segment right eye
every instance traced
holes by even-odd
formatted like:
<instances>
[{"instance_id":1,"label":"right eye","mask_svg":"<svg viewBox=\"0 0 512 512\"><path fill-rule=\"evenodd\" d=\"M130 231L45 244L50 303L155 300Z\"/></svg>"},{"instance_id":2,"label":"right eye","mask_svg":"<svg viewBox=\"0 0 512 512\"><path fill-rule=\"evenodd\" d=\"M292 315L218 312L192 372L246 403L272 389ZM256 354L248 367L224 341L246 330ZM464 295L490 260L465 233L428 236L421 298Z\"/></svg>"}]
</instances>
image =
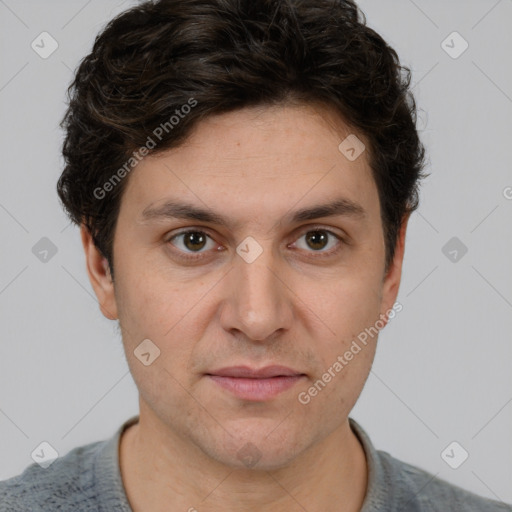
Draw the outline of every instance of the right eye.
<instances>
[{"instance_id":1,"label":"right eye","mask_svg":"<svg viewBox=\"0 0 512 512\"><path fill-rule=\"evenodd\" d=\"M183 231L171 237L168 241L173 246L178 248L177 252L184 253L179 256L188 259L195 259L200 258L205 251L200 251L206 247L209 238L214 245L210 249L216 246L215 245L211 237L203 231L188 229L190 230ZM178 244L173 242L178 239ZM184 249L179 247L181 245Z\"/></svg>"}]
</instances>

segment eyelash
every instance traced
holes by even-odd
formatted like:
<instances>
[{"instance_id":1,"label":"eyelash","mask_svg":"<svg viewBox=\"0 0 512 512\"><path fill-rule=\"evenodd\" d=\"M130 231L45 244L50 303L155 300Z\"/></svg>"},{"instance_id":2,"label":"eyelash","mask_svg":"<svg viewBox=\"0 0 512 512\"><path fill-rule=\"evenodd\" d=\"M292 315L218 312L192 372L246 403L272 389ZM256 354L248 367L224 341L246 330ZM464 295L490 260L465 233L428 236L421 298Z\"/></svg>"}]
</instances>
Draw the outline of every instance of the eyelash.
<instances>
[{"instance_id":1,"label":"eyelash","mask_svg":"<svg viewBox=\"0 0 512 512\"><path fill-rule=\"evenodd\" d=\"M314 226L307 229L307 230L301 233L297 240L310 232L319 231L327 233L337 239L340 243L335 248L328 251L320 252L322 251L307 251L310 252L314 252L316 256L311 256L316 259L318 258L331 257L337 254L342 248L343 245L348 243L339 235L330 230L320 226ZM177 233L167 239L167 243L174 247L172 241L179 236L194 233L200 233L205 235L212 240L212 237L203 229L192 229L188 228L188 229ZM204 252L198 253L187 253L179 249L173 249L179 256L181 258L190 261L198 260L204 258Z\"/></svg>"}]
</instances>

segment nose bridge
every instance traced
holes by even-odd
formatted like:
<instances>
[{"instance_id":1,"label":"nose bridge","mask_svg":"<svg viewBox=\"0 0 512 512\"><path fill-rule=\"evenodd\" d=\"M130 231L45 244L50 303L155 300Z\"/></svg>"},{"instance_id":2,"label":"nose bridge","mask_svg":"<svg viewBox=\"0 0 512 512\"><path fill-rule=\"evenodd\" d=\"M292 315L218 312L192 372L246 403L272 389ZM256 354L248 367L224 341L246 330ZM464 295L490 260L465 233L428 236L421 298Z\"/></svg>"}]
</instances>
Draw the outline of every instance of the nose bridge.
<instances>
[{"instance_id":1,"label":"nose bridge","mask_svg":"<svg viewBox=\"0 0 512 512\"><path fill-rule=\"evenodd\" d=\"M230 313L226 317L227 324L223 325L227 329L235 328L245 333L248 338L255 340L263 340L271 336L277 330L289 327L290 314L287 299L286 287L279 278L279 263L269 242L268 244L248 238L237 247L237 254L233 263L234 267L231 277L232 292L228 299Z\"/></svg>"}]
</instances>

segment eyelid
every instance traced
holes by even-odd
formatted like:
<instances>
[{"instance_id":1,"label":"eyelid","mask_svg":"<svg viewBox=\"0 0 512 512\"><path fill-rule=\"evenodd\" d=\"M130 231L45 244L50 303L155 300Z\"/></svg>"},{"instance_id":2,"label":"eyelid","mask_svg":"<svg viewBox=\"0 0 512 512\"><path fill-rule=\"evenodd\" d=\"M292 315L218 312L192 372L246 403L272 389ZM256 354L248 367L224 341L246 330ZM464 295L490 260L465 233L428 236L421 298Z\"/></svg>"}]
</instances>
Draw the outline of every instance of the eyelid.
<instances>
[{"instance_id":1,"label":"eyelid","mask_svg":"<svg viewBox=\"0 0 512 512\"><path fill-rule=\"evenodd\" d=\"M340 240L344 240L347 236L343 231L338 228L333 227L319 224L310 224L304 226L303 225L304 229L300 231L301 235L310 231L320 230L328 232L339 238Z\"/></svg>"}]
</instances>

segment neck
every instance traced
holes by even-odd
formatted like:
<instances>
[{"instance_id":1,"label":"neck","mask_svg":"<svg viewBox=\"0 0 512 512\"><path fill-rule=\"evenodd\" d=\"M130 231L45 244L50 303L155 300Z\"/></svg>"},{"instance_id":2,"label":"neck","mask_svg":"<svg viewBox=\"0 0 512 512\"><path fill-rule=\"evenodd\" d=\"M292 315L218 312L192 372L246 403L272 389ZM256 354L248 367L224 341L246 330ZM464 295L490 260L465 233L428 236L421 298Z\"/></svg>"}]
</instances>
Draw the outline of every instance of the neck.
<instances>
[{"instance_id":1,"label":"neck","mask_svg":"<svg viewBox=\"0 0 512 512\"><path fill-rule=\"evenodd\" d=\"M196 446L141 417L139 422L126 429L121 438L119 454L122 479L133 512L152 512L169 511L169 503L176 510L211 512L221 510L228 512L248 512L264 510L270 512L300 511L317 512L359 512L365 497L367 482L367 466L364 451L358 439L351 429L347 420L326 438L299 455L286 467L271 471L231 468L208 457Z\"/></svg>"}]
</instances>

